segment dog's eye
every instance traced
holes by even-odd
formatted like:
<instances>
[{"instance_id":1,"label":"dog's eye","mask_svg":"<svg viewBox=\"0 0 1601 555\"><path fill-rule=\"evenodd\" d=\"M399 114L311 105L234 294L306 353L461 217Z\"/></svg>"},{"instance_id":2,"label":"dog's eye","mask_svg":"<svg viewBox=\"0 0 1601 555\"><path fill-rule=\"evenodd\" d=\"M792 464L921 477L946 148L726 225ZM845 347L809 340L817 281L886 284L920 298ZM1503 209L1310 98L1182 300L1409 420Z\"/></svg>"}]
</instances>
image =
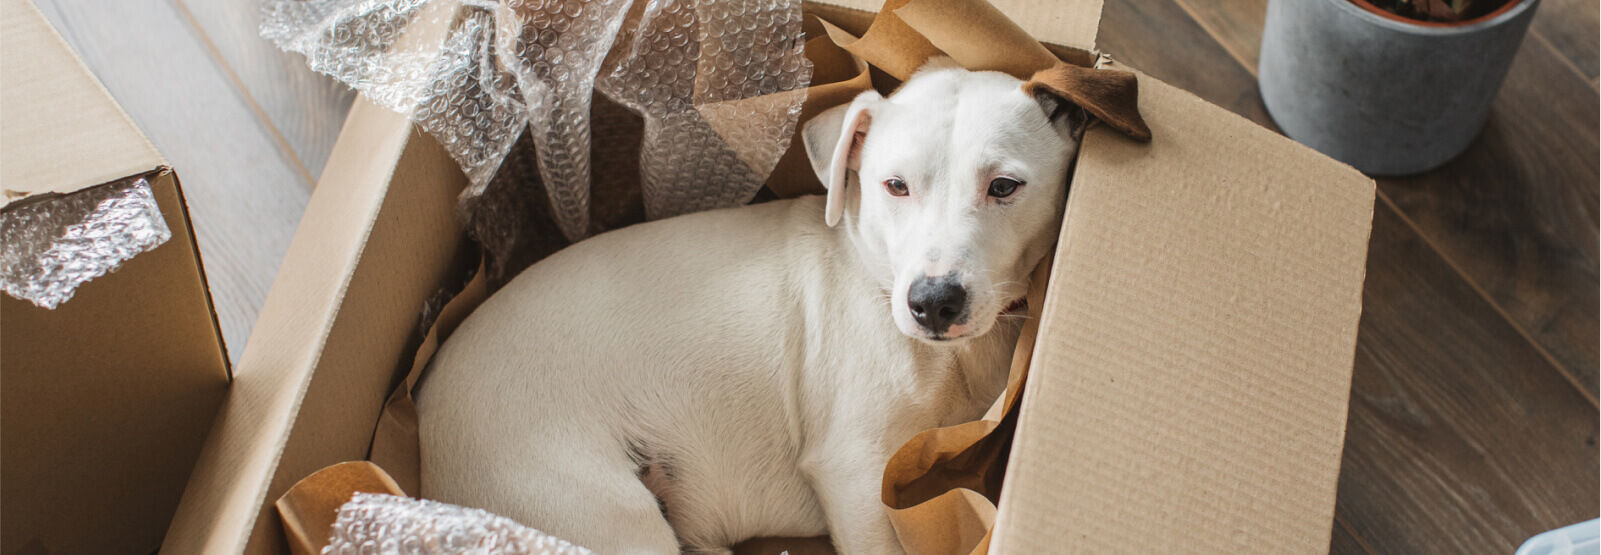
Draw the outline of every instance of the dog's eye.
<instances>
[{"instance_id":1,"label":"dog's eye","mask_svg":"<svg viewBox=\"0 0 1601 555\"><path fill-rule=\"evenodd\" d=\"M1021 182L1011 178L1002 177L994 179L990 182L987 195L997 198L1005 198L1013 195L1022 184Z\"/></svg>"},{"instance_id":2,"label":"dog's eye","mask_svg":"<svg viewBox=\"0 0 1601 555\"><path fill-rule=\"evenodd\" d=\"M884 181L884 186L889 193L894 196L905 196L909 195L909 189L906 183L902 180L898 178L891 178Z\"/></svg>"}]
</instances>

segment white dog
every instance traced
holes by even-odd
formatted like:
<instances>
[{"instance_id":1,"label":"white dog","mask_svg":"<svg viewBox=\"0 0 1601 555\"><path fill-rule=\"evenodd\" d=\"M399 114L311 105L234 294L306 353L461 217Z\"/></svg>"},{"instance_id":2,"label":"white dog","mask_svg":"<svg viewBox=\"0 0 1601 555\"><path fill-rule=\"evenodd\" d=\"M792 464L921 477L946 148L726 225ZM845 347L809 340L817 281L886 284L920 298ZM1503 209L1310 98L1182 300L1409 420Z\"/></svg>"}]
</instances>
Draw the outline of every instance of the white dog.
<instances>
[{"instance_id":1,"label":"white dog","mask_svg":"<svg viewBox=\"0 0 1601 555\"><path fill-rule=\"evenodd\" d=\"M1051 248L1063 217L1067 172L1090 108L998 72L970 72L939 61L920 71L888 99L870 91L809 121L804 128L805 146L829 194L684 216L617 230L574 245L531 267L476 310L440 349L419 392L423 496L488 510L603 553L724 552L747 537L829 535L840 553L894 553L902 550L880 501L880 480L886 460L898 446L922 430L976 419L1002 392L1022 316L1012 317L1025 295L1027 276Z\"/></svg>"}]
</instances>

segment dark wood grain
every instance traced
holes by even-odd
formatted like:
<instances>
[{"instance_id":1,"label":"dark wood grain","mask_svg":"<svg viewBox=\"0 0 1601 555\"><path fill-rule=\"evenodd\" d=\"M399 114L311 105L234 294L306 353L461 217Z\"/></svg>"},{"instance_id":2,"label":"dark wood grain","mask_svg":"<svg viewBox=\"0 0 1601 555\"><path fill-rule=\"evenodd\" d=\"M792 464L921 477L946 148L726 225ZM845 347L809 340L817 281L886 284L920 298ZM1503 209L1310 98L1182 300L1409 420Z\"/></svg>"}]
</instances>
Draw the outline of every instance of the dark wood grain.
<instances>
[{"instance_id":1,"label":"dark wood grain","mask_svg":"<svg viewBox=\"0 0 1601 555\"><path fill-rule=\"evenodd\" d=\"M1098 47L1114 58L1167 83L1188 91L1210 102L1260 123L1271 124L1256 88L1254 76L1239 65L1225 49L1178 4L1171 1L1107 0L1104 5Z\"/></svg>"},{"instance_id":2,"label":"dark wood grain","mask_svg":"<svg viewBox=\"0 0 1601 555\"><path fill-rule=\"evenodd\" d=\"M1549 43L1552 48L1571 64L1572 69L1582 75L1594 87L1598 72L1598 37L1601 34L1601 17L1598 13L1598 2L1594 0L1542 0L1535 18L1531 25L1531 39Z\"/></svg>"},{"instance_id":3,"label":"dark wood grain","mask_svg":"<svg viewBox=\"0 0 1601 555\"><path fill-rule=\"evenodd\" d=\"M1440 169L1409 178L1380 180L1381 189L1438 249L1544 350L1553 356L1561 370L1594 401L1598 390L1597 265L1597 149L1598 97L1593 87L1533 31L1520 49L1493 106L1487 128L1463 154ZM1176 0L1246 70L1254 71L1266 0ZM1588 29L1590 57L1594 64L1595 3L1550 0L1541 4L1536 18L1550 29ZM1226 72L1204 76L1214 81L1238 80ZM1254 110L1234 111L1268 125ZM1238 86L1255 91L1254 79ZM1173 65L1173 71L1184 72L1186 65ZM1582 55L1584 44L1572 47Z\"/></svg>"},{"instance_id":4,"label":"dark wood grain","mask_svg":"<svg viewBox=\"0 0 1601 555\"><path fill-rule=\"evenodd\" d=\"M1179 5L1249 72L1255 74L1259 57L1262 31L1269 0L1170 0Z\"/></svg>"},{"instance_id":5,"label":"dark wood grain","mask_svg":"<svg viewBox=\"0 0 1601 555\"><path fill-rule=\"evenodd\" d=\"M1597 415L1595 407L1398 216L1381 205L1375 216L1337 509L1359 537L1379 553L1509 553L1534 533L1597 517Z\"/></svg>"},{"instance_id":6,"label":"dark wood grain","mask_svg":"<svg viewBox=\"0 0 1601 555\"><path fill-rule=\"evenodd\" d=\"M1337 518L1333 525L1329 551L1331 555L1374 555L1372 551L1355 536L1341 518Z\"/></svg>"},{"instance_id":7,"label":"dark wood grain","mask_svg":"<svg viewBox=\"0 0 1601 555\"><path fill-rule=\"evenodd\" d=\"M1376 213L1367 290L1337 513L1348 529L1336 530L1330 548L1342 552L1508 552L1536 532L1597 516L1596 408L1593 402L1596 334L1595 219L1596 94L1542 44L1525 43L1486 132L1465 156L1442 170L1405 180L1384 180ZM1273 129L1260 104L1252 74L1264 0L1179 0L1175 3L1110 0L1105 9L1100 45L1122 61ZM1544 355L1542 345L1552 352L1566 370Z\"/></svg>"},{"instance_id":8,"label":"dark wood grain","mask_svg":"<svg viewBox=\"0 0 1601 555\"><path fill-rule=\"evenodd\" d=\"M1380 180L1381 188L1436 246L1545 350L1549 353L1593 402L1598 388L1597 266L1598 140L1598 96L1588 85L1573 77L1549 51L1526 42L1515 60L1485 128L1468 150L1442 168L1409 178Z\"/></svg>"}]
</instances>

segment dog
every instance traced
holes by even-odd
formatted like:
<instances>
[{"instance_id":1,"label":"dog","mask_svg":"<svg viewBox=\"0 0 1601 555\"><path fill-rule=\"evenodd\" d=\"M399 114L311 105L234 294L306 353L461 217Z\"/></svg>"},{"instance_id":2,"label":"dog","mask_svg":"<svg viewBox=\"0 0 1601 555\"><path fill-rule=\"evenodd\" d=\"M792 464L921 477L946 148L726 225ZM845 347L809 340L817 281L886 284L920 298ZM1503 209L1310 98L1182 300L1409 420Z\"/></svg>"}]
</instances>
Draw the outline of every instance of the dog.
<instances>
[{"instance_id":1,"label":"dog","mask_svg":"<svg viewBox=\"0 0 1601 555\"><path fill-rule=\"evenodd\" d=\"M919 431L978 419L1002 392L1021 323L1028 276L1053 247L1064 213L1068 171L1085 128L1095 119L1126 118L1131 75L1110 84L1094 81L1116 72L1057 67L1026 82L1006 74L963 70L947 59L930 62L887 98L872 90L803 124L802 141L827 194L687 215L612 231L582 242L530 267L477 309L439 349L418 392L423 497L489 510L602 553L724 553L745 538L829 536L840 554L903 552L880 500L881 474L892 452Z\"/></svg>"}]
</instances>

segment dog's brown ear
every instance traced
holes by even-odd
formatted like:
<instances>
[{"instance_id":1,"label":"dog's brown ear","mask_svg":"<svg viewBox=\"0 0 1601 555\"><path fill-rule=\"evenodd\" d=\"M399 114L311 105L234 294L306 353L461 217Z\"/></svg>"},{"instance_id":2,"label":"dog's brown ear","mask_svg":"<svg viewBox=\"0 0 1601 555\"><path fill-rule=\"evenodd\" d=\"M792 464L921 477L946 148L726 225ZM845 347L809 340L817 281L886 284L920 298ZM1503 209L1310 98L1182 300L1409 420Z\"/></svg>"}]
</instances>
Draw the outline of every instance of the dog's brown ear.
<instances>
[{"instance_id":1,"label":"dog's brown ear","mask_svg":"<svg viewBox=\"0 0 1601 555\"><path fill-rule=\"evenodd\" d=\"M1138 81L1133 72L1091 69L1058 62L1054 67L1036 72L1023 86L1024 91L1032 96L1048 95L1075 105L1122 133L1138 141L1147 142L1151 140L1151 132L1138 111ZM1060 112L1047 112L1053 117Z\"/></svg>"}]
</instances>

